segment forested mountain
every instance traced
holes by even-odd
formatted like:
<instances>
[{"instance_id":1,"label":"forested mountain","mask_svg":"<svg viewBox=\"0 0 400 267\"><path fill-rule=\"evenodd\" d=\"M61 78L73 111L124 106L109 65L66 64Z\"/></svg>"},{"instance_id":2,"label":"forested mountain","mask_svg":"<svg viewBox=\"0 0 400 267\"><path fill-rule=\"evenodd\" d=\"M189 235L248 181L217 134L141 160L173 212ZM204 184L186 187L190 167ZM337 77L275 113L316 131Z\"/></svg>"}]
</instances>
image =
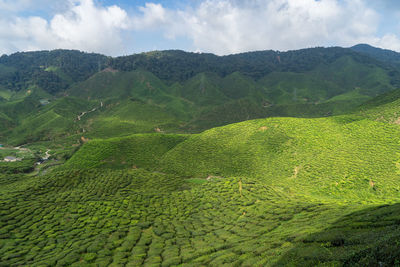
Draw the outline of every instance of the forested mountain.
<instances>
[{"instance_id":1,"label":"forested mountain","mask_svg":"<svg viewBox=\"0 0 400 267\"><path fill-rule=\"evenodd\" d=\"M251 52L219 57L212 54L189 53L177 50L165 51L158 51L116 58L111 61L111 66L115 69L126 71L130 71L138 69L144 69L153 73L158 77L164 80L183 81L199 73L206 72L212 72L221 76L225 76L235 72L239 72L255 79L259 79L272 72L304 72L312 70L322 65L328 65L334 62L341 57L348 56L358 63L363 64L371 64L390 69L391 68L387 66L352 50L338 47L330 48L318 48L304 49L285 52L273 51L265 51Z\"/></svg>"},{"instance_id":2,"label":"forested mountain","mask_svg":"<svg viewBox=\"0 0 400 267\"><path fill-rule=\"evenodd\" d=\"M0 66L1 84L8 89L15 90L22 89L26 82L30 81L34 84L41 85L46 89L50 86L46 83L60 83L60 87L49 90L53 93L61 91L67 86L61 82L74 82L83 81L95 73L108 67L122 71L147 70L166 82L186 81L200 73L207 72L214 73L222 77L237 72L257 80L273 72L290 72L301 73L314 70L322 65L329 65L343 57L350 57L355 63L373 65L389 71L396 71L383 62L393 62L397 60L398 54L392 51L379 49L363 45L359 45L348 49L338 47L305 49L285 52L273 51L265 51L253 52L224 56L217 56L212 54L192 53L176 50L150 52L114 58L107 57L97 54L90 54L72 50L62 50L31 52L22 52L0 57ZM366 54L372 56L380 61L374 60L363 55ZM387 55L377 57L376 54ZM400 83L393 79L393 83ZM397 74L391 73L394 77ZM61 80L56 80L56 76Z\"/></svg>"},{"instance_id":3,"label":"forested mountain","mask_svg":"<svg viewBox=\"0 0 400 267\"><path fill-rule=\"evenodd\" d=\"M352 47L350 48L353 50L360 53L368 55L378 60L399 65L400 63L400 53L391 50L378 48L371 46L367 44L359 44Z\"/></svg>"},{"instance_id":4,"label":"forested mountain","mask_svg":"<svg viewBox=\"0 0 400 267\"><path fill-rule=\"evenodd\" d=\"M52 51L26 52L16 53L8 56L4 55L0 57L0 86L6 89L17 91L28 87L32 85L36 85L48 92L54 94L66 89L71 84L78 81L82 81L86 79L103 68L107 61L107 57L97 54L90 54L72 50L54 50Z\"/></svg>"}]
</instances>

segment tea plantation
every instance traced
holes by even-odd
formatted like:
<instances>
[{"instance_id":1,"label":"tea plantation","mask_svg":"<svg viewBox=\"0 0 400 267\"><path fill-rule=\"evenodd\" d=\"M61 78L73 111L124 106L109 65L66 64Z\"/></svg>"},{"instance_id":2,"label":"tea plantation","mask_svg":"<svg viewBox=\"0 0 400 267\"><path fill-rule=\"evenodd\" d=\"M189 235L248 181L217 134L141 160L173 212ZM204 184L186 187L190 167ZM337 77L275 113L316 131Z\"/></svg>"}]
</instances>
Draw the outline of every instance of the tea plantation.
<instances>
[{"instance_id":1,"label":"tea plantation","mask_svg":"<svg viewBox=\"0 0 400 267\"><path fill-rule=\"evenodd\" d=\"M212 129L196 135L152 134L141 134L101 140L92 140L85 144L64 164L42 175L0 174L0 266L7 266L230 266L391 266L399 264L400 252L397 248L400 237L400 193L400 130L399 126L348 115L349 116L314 119L276 118L254 120Z\"/></svg>"},{"instance_id":2,"label":"tea plantation","mask_svg":"<svg viewBox=\"0 0 400 267\"><path fill-rule=\"evenodd\" d=\"M24 52L0 56L0 266L389 266L400 266L400 71L397 53L363 45L350 48L314 48L283 52L263 51L224 56L178 51L157 51L116 58L70 50Z\"/></svg>"}]
</instances>

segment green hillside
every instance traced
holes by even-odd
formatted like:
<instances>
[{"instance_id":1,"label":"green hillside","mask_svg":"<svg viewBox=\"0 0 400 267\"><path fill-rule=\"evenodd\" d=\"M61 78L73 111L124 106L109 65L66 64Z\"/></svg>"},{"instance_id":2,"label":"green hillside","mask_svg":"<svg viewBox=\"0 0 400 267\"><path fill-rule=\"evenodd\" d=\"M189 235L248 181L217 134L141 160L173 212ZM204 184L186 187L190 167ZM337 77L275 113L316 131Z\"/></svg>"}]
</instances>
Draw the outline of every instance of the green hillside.
<instances>
[{"instance_id":1,"label":"green hillside","mask_svg":"<svg viewBox=\"0 0 400 267\"><path fill-rule=\"evenodd\" d=\"M120 97L136 97L139 99L144 100L150 98L156 101L162 97L165 87L159 79L150 73L145 71L123 72L114 71L110 70L111 71L104 71L96 74L77 86L72 87L68 92L72 95L87 98L95 98L100 99Z\"/></svg>"},{"instance_id":2,"label":"green hillside","mask_svg":"<svg viewBox=\"0 0 400 267\"><path fill-rule=\"evenodd\" d=\"M353 110L366 101L381 93L396 89L393 73L389 71L391 67L374 61L366 57L361 59L351 54L339 54L336 59L332 58L327 62L323 62L309 70L301 72L271 72L258 79L238 71L224 76L215 72L205 72L199 73L185 80L171 83L170 80L161 79L148 71L140 70L128 71L120 71L109 68L68 89L68 94L87 99L95 99L113 101L120 104L120 99L130 98L132 103L125 102L125 109L134 110L136 103L140 102L150 105L147 109L162 108L164 113L176 118L179 122L172 123L175 129L181 127L182 131L197 132L214 127L250 119L277 116L314 117L343 114ZM118 126L113 121L114 127L126 129L131 128L133 132L138 132L126 124ZM326 54L331 50L323 50Z\"/></svg>"},{"instance_id":3,"label":"green hillside","mask_svg":"<svg viewBox=\"0 0 400 267\"><path fill-rule=\"evenodd\" d=\"M4 132L11 128L12 128L13 124L12 118L11 120L6 114L2 113L0 113L0 132Z\"/></svg>"},{"instance_id":4,"label":"green hillside","mask_svg":"<svg viewBox=\"0 0 400 267\"><path fill-rule=\"evenodd\" d=\"M326 199L344 200L353 202L369 200L387 199L389 196L396 197L399 187L397 181L399 173L398 169L399 129L397 125L392 125L365 119L356 119L349 116L313 119L277 118L254 120L212 129L200 134L191 136L185 141L178 144L163 155L158 155L159 161L150 168L185 177L198 177L219 176L223 177L236 176L254 177L274 186L278 186L287 193L300 194ZM120 159L116 154L139 153L134 152L139 143L143 143L138 149L144 152L144 140L140 141L145 136L139 135L105 141L94 141L84 146L66 165L79 163L79 168L101 164L108 158L115 160L116 166L124 160L129 167L135 161L134 157L130 160L126 158ZM149 141L161 135L148 135ZM115 145L128 148L121 150L114 148ZM345 200L347 194L351 194L351 199ZM99 153L103 158L98 158ZM86 163L90 157L90 163Z\"/></svg>"},{"instance_id":5,"label":"green hillside","mask_svg":"<svg viewBox=\"0 0 400 267\"><path fill-rule=\"evenodd\" d=\"M65 137L82 131L82 121L77 121L77 116L82 112L90 110L99 104L96 102L90 102L75 98L61 98L44 106L40 105L39 101L33 101L34 109L22 118L17 118L18 125L6 134L7 137L6 142L12 144L23 144L27 142L34 142L42 140L49 140L60 139ZM27 99L25 99L13 108L17 108L24 105Z\"/></svg>"},{"instance_id":6,"label":"green hillside","mask_svg":"<svg viewBox=\"0 0 400 267\"><path fill-rule=\"evenodd\" d=\"M0 57L0 266L399 266L400 216L400 71L388 52L361 46L350 48L316 48L285 52L264 51L225 56L177 51L157 51L117 58L66 50L19 53Z\"/></svg>"},{"instance_id":7,"label":"green hillside","mask_svg":"<svg viewBox=\"0 0 400 267\"><path fill-rule=\"evenodd\" d=\"M43 103L55 102L67 96L80 98L88 102L85 108L81 106L76 112L87 112L84 121L79 122L79 127L72 127L70 117L64 122L75 132L83 132L92 138L101 138L125 136L135 133L148 133L158 129L169 132L193 133L219 126L251 119L270 117L320 117L344 114L356 110L358 106L380 94L400 88L400 72L392 62L350 49L334 48L315 48L284 52L268 51L253 52L221 57L209 54L188 53L183 51L160 51L115 58L108 58L100 55L64 50L19 53L0 57L0 112L12 119L0 131L1 136L13 134L10 142L17 138L19 143L27 143L33 140L53 140L65 136L52 129L64 119L57 119L55 123L40 127L47 135L39 134L38 129L33 129L33 123L26 123L25 119L29 117L30 122L54 121L56 112L46 108L47 116L40 113ZM92 107L91 100L105 105L88 114Z\"/></svg>"},{"instance_id":8,"label":"green hillside","mask_svg":"<svg viewBox=\"0 0 400 267\"><path fill-rule=\"evenodd\" d=\"M165 132L178 131L179 125L183 123L179 118L168 112L168 110L156 105L146 104L139 101L127 100L108 105L101 109L102 113L87 121L85 128L88 131L87 136L94 138L104 138L130 135L134 133L140 133Z\"/></svg>"},{"instance_id":9,"label":"green hillside","mask_svg":"<svg viewBox=\"0 0 400 267\"><path fill-rule=\"evenodd\" d=\"M400 115L400 105L399 107L400 99L400 91L399 89L383 94L367 102L360 106L354 114L358 116L382 122L393 124L398 124L400 123L399 119Z\"/></svg>"},{"instance_id":10,"label":"green hillside","mask_svg":"<svg viewBox=\"0 0 400 267\"><path fill-rule=\"evenodd\" d=\"M105 140L92 140L81 148L63 167L68 169L105 168L136 168L155 169L159 164L159 162L166 152L170 150L178 144L186 139L185 135L151 134L137 134L129 137L119 138L113 138Z\"/></svg>"},{"instance_id":11,"label":"green hillside","mask_svg":"<svg viewBox=\"0 0 400 267\"><path fill-rule=\"evenodd\" d=\"M187 136L168 134L140 134L127 137L90 141L82 146L65 165L44 176L1 178L2 186L0 192L1 210L0 241L1 261L7 265L93 265L166 266L220 265L269 266L292 265L312 266L319 265L375 265L378 261L385 266L395 265L399 250L393 249L400 236L398 224L399 179L398 154L400 143L399 126L365 119L356 120L349 116L314 119L278 118L254 120L212 129L197 135Z\"/></svg>"},{"instance_id":12,"label":"green hillside","mask_svg":"<svg viewBox=\"0 0 400 267\"><path fill-rule=\"evenodd\" d=\"M395 52L395 51L373 47L367 44L359 44L352 47L350 48L353 50L357 52L365 54L370 56L381 61L388 62L398 65L400 64L400 53Z\"/></svg>"}]
</instances>

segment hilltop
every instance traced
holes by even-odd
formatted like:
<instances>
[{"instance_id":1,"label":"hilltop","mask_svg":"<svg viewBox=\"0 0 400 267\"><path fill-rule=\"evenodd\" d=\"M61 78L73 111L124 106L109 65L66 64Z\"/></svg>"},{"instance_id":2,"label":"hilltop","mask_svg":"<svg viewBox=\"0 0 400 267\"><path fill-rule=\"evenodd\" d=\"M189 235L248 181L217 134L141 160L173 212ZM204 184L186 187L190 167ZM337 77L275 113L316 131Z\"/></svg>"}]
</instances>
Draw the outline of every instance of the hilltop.
<instances>
[{"instance_id":1,"label":"hilltop","mask_svg":"<svg viewBox=\"0 0 400 267\"><path fill-rule=\"evenodd\" d=\"M391 63L396 65L399 66L400 62L400 54L394 51L386 49L382 49L371 46L367 44L359 44L352 47L350 48L353 50L370 56L378 60Z\"/></svg>"}]
</instances>

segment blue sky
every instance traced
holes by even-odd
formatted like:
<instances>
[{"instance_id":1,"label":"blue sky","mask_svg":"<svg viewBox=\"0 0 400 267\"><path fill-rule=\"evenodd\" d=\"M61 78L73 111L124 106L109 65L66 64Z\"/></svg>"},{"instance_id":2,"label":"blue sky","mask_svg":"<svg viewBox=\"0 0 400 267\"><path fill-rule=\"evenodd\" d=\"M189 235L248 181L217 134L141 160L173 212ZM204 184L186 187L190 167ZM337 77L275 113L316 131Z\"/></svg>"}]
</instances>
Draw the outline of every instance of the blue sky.
<instances>
[{"instance_id":1,"label":"blue sky","mask_svg":"<svg viewBox=\"0 0 400 267\"><path fill-rule=\"evenodd\" d=\"M0 54L13 52L62 48L83 50L89 52L96 52L114 56L136 53L153 50L180 49L188 51L209 52L221 55L248 51L272 49L281 51L318 46L350 46L360 43L367 43L379 47L400 51L400 1L396 0L249 0L245 1L235 0L171 0L157 1L121 0L113 1L107 0L0 0Z\"/></svg>"}]
</instances>

